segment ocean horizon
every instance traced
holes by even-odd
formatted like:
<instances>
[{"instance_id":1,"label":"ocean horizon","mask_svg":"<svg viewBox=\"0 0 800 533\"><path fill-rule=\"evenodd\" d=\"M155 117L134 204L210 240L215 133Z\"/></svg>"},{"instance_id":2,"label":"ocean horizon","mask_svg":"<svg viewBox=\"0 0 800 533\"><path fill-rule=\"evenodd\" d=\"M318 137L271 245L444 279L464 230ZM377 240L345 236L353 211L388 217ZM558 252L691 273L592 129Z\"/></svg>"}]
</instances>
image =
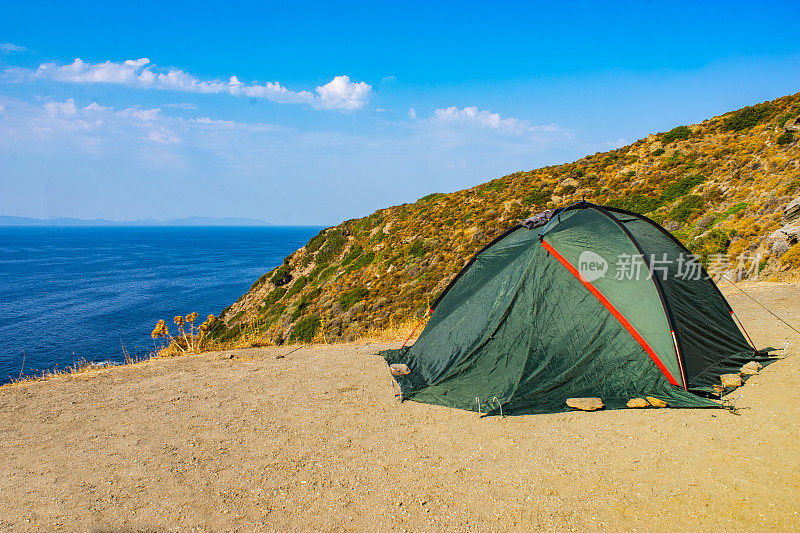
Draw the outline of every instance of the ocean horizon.
<instances>
[{"instance_id":1,"label":"ocean horizon","mask_svg":"<svg viewBox=\"0 0 800 533\"><path fill-rule=\"evenodd\" d=\"M121 363L125 360L123 348L134 358L146 357L157 348L150 334L158 319L165 319L174 331L173 316L197 312L202 322L208 314L216 315L243 294L258 277L280 264L285 256L302 246L323 227L317 226L183 226L177 227L103 226L99 227L0 227L0 303L3 319L0 323L0 383L48 371L63 369L81 361Z\"/></svg>"}]
</instances>

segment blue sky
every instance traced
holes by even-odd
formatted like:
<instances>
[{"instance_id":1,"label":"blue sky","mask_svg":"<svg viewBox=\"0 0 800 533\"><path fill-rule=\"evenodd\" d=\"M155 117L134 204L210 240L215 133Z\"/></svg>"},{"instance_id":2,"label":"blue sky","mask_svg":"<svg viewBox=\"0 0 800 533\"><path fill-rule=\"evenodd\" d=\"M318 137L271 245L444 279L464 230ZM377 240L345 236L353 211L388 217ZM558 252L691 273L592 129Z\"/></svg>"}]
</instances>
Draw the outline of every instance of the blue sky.
<instances>
[{"instance_id":1,"label":"blue sky","mask_svg":"<svg viewBox=\"0 0 800 533\"><path fill-rule=\"evenodd\" d=\"M0 215L126 219L198 216L259 218L275 224L332 224L428 194L462 189L513 172L571 160L632 142L642 136L800 90L800 2L627 2L495 3L487 2L239 3L232 7L224 4L123 2L6 2L0 6Z\"/></svg>"}]
</instances>

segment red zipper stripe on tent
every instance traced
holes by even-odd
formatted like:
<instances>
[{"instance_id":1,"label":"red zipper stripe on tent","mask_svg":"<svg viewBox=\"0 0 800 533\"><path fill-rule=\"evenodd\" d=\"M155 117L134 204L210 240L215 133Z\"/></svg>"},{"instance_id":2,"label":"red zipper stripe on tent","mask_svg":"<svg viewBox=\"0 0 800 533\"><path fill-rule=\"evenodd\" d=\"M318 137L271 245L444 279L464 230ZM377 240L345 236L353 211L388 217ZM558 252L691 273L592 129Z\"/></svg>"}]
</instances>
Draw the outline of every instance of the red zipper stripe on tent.
<instances>
[{"instance_id":1,"label":"red zipper stripe on tent","mask_svg":"<svg viewBox=\"0 0 800 533\"><path fill-rule=\"evenodd\" d=\"M653 350L645 340L632 325L595 286L583 278L577 269L572 265L548 243L542 239L542 246L549 252L599 300L635 339L641 346L671 383L676 386L681 386L669 372Z\"/></svg>"}]
</instances>

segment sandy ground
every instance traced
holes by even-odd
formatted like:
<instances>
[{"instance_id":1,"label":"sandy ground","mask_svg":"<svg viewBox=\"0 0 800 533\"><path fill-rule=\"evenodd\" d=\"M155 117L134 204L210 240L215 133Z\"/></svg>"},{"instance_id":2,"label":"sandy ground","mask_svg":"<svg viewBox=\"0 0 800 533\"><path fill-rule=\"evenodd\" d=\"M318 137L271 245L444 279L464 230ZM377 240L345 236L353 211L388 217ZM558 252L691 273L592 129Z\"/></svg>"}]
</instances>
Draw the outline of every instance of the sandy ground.
<instances>
[{"instance_id":1,"label":"sandy ground","mask_svg":"<svg viewBox=\"0 0 800 533\"><path fill-rule=\"evenodd\" d=\"M789 530L800 526L800 339L731 287L723 288L758 344L779 347L787 337L792 343L788 357L769 366L732 395L741 409L738 416L723 410L630 410L480 419L476 413L395 400L386 365L374 353L382 346L365 344L257 349L150 361L131 366L0 388L0 530L172 531L351 530L636 530L746 528ZM748 291L797 325L800 314L800 285L749 284Z\"/></svg>"}]
</instances>

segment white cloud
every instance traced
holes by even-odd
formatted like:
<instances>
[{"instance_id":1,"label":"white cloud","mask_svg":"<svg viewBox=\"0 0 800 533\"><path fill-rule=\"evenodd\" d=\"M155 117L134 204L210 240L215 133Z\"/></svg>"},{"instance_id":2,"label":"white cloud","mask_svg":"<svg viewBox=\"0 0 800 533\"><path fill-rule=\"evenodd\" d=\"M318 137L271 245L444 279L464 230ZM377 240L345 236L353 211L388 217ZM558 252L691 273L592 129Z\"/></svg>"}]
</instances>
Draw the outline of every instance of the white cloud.
<instances>
[{"instance_id":1,"label":"white cloud","mask_svg":"<svg viewBox=\"0 0 800 533\"><path fill-rule=\"evenodd\" d=\"M71 64L44 63L34 70L19 68L10 68L5 71L18 81L49 80L70 83L97 83L116 84L145 89L154 89L206 94L226 94L262 98L279 103L307 104L315 108L350 111L362 108L368 103L372 87L364 82L353 83L347 75L335 76L329 83L316 87L316 94L306 90L300 91L289 90L278 82L253 83L243 83L235 75L226 80L203 80L178 68L161 69L151 64L148 57L120 62L107 61L99 63L86 62L76 58Z\"/></svg>"},{"instance_id":2,"label":"white cloud","mask_svg":"<svg viewBox=\"0 0 800 533\"><path fill-rule=\"evenodd\" d=\"M415 121L417 118L417 114L415 108L411 107L408 111L408 116L410 120Z\"/></svg>"},{"instance_id":3,"label":"white cloud","mask_svg":"<svg viewBox=\"0 0 800 533\"><path fill-rule=\"evenodd\" d=\"M198 109L198 106L194 104L185 102L180 102L178 103L174 103L164 104L164 107L176 108L179 109L194 110Z\"/></svg>"},{"instance_id":4,"label":"white cloud","mask_svg":"<svg viewBox=\"0 0 800 533\"><path fill-rule=\"evenodd\" d=\"M176 143L181 140L172 132L177 119L163 117L159 108L147 108L133 107L119 110L93 102L80 108L71 97L64 102L50 101L40 106L33 106L16 101L11 101L5 123L0 122L3 127L0 135L14 131L16 135L32 135L37 141L70 138L79 144L95 145L102 140L108 140L113 137L134 137L160 143ZM76 136L80 132L82 136Z\"/></svg>"},{"instance_id":5,"label":"white cloud","mask_svg":"<svg viewBox=\"0 0 800 533\"><path fill-rule=\"evenodd\" d=\"M334 77L332 81L325 85L317 87L318 99L315 105L322 108L330 109L353 110L359 109L365 106L368 101L371 90L371 86L363 82L355 83L351 82L349 76L344 75Z\"/></svg>"},{"instance_id":6,"label":"white cloud","mask_svg":"<svg viewBox=\"0 0 800 533\"><path fill-rule=\"evenodd\" d=\"M23 52L27 50L27 48L22 46L15 45L11 43L0 43L0 52Z\"/></svg>"},{"instance_id":7,"label":"white cloud","mask_svg":"<svg viewBox=\"0 0 800 533\"><path fill-rule=\"evenodd\" d=\"M531 131L531 125L529 121L519 119L514 117L506 118L502 118L499 114L484 110L480 110L476 107L472 106L459 109L454 106L442 109L436 109L433 114L432 121L441 123L458 124L465 124L517 133L521 133L527 131Z\"/></svg>"},{"instance_id":8,"label":"white cloud","mask_svg":"<svg viewBox=\"0 0 800 533\"><path fill-rule=\"evenodd\" d=\"M160 108L143 109L141 108L128 108L119 112L119 116L124 117L131 117L137 119L142 122L151 122L157 119L161 111Z\"/></svg>"},{"instance_id":9,"label":"white cloud","mask_svg":"<svg viewBox=\"0 0 800 533\"><path fill-rule=\"evenodd\" d=\"M180 142L180 139L170 134L169 132L157 130L150 130L144 139L154 142L165 144L172 144Z\"/></svg>"},{"instance_id":10,"label":"white cloud","mask_svg":"<svg viewBox=\"0 0 800 533\"><path fill-rule=\"evenodd\" d=\"M222 115L188 117L186 112L173 112L169 107L107 107L87 99L41 102L34 98L24 101L0 95L0 161L9 162L0 173L0 190L49 177L51 194L46 199L38 195L44 186L31 187L30 199L0 195L0 209L21 209L36 210L40 204L67 216L88 216L82 209L103 209L114 203L115 218L138 218L166 213L170 216L189 216L198 212L215 216L229 216L217 210L234 210L287 224L327 223L364 214L385 205L411 201L430 192L456 190L514 171L572 159L588 151L560 128L532 126L529 133L511 135L491 126L467 126L460 122L437 122L427 113L414 121L386 122L374 133L367 135L339 131L311 130L264 123L235 122ZM173 202L179 196L187 201Z\"/></svg>"},{"instance_id":11,"label":"white cloud","mask_svg":"<svg viewBox=\"0 0 800 533\"><path fill-rule=\"evenodd\" d=\"M53 117L63 116L66 117L74 117L78 115L78 112L73 98L69 98L66 102L47 102L43 107L47 114Z\"/></svg>"}]
</instances>

